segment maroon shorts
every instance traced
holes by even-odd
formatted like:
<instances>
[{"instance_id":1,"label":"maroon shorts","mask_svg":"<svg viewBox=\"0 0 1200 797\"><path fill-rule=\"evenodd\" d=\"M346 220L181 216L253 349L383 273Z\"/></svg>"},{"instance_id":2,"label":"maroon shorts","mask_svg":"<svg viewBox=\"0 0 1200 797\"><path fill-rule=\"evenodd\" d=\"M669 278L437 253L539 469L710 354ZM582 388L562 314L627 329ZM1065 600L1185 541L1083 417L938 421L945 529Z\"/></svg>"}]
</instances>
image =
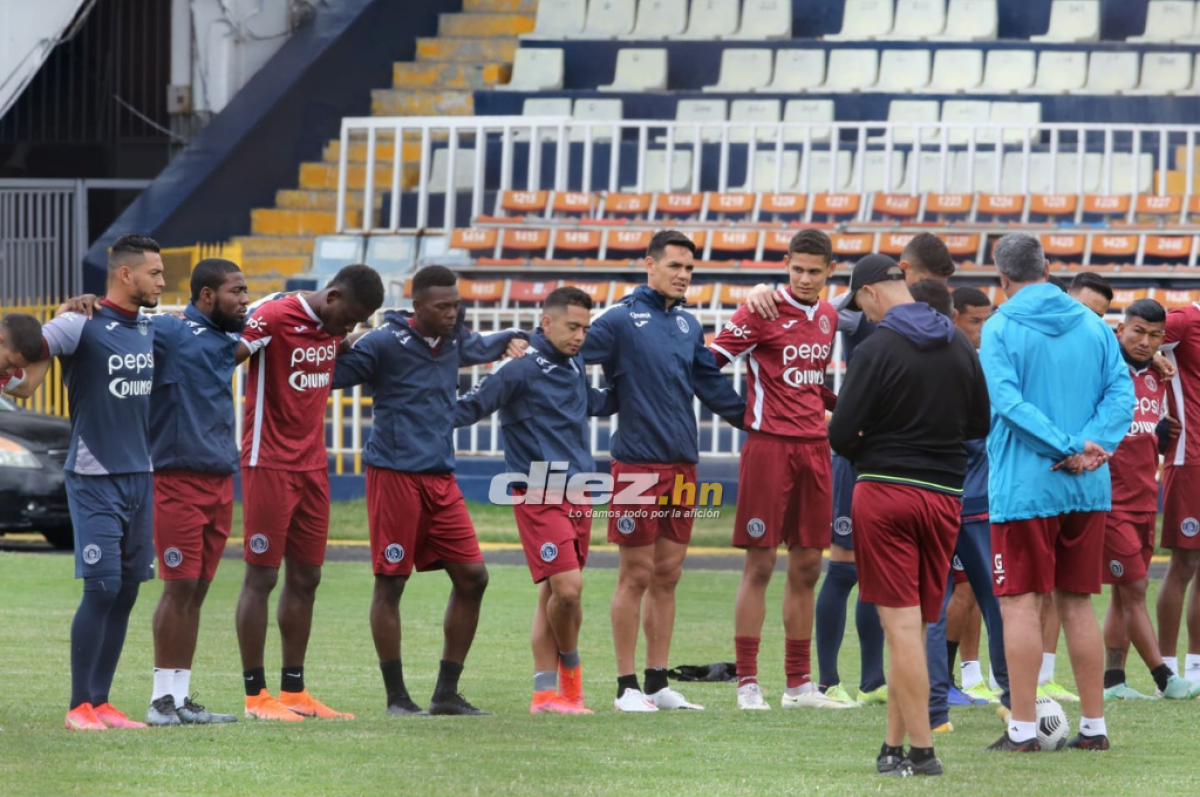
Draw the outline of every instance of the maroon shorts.
<instances>
[{"instance_id":1,"label":"maroon shorts","mask_svg":"<svg viewBox=\"0 0 1200 797\"><path fill-rule=\"evenodd\" d=\"M1154 551L1155 528L1157 517L1155 512L1132 512L1112 511L1106 517L1104 556L1107 566L1103 573L1103 584L1132 584L1147 578L1148 570Z\"/></svg>"},{"instance_id":2,"label":"maroon shorts","mask_svg":"<svg viewBox=\"0 0 1200 797\"><path fill-rule=\"evenodd\" d=\"M776 548L782 543L789 549L795 546L826 549L830 546L833 511L831 450L827 441L803 441L751 432L742 448L740 458L738 502L732 545L739 548L754 547Z\"/></svg>"},{"instance_id":3,"label":"maroon shorts","mask_svg":"<svg viewBox=\"0 0 1200 797\"><path fill-rule=\"evenodd\" d=\"M578 506L567 503L552 505L514 504L515 519L525 555L534 583L539 583L553 575L574 570L582 570L586 563L590 543L592 512L591 506ZM514 490L514 495L523 495L525 490Z\"/></svg>"},{"instance_id":4,"label":"maroon shorts","mask_svg":"<svg viewBox=\"0 0 1200 797\"><path fill-rule=\"evenodd\" d=\"M611 543L633 547L652 545L660 538L685 545L689 544L695 519L694 510L696 503L696 467L694 463L679 463L665 464L649 463L629 464L613 459L611 465L614 493L610 508L607 539ZM651 504L629 503L621 496L625 490L644 499L651 498ZM677 478L690 489L680 489L677 502L675 494ZM643 490L640 481L628 480L632 476L640 476L642 481L652 482ZM659 496L664 496L668 499L660 504Z\"/></svg>"},{"instance_id":5,"label":"maroon shorts","mask_svg":"<svg viewBox=\"0 0 1200 797\"><path fill-rule=\"evenodd\" d=\"M447 563L475 563L483 561L477 537L462 494L453 473L429 474L400 472L384 468L367 467L366 482L370 542L374 574L382 576L409 576L413 570L424 571L440 569Z\"/></svg>"},{"instance_id":6,"label":"maroon shorts","mask_svg":"<svg viewBox=\"0 0 1200 797\"><path fill-rule=\"evenodd\" d=\"M856 537L854 550L861 600L890 608L920 607L924 622L933 623L940 619L950 565L960 526L961 500L955 496L907 486L860 480L855 487L851 512Z\"/></svg>"},{"instance_id":7,"label":"maroon shorts","mask_svg":"<svg viewBox=\"0 0 1200 797\"><path fill-rule=\"evenodd\" d=\"M951 566L952 580L954 585L968 582L969 580L962 563L957 554L952 556Z\"/></svg>"},{"instance_id":8,"label":"maroon shorts","mask_svg":"<svg viewBox=\"0 0 1200 797\"><path fill-rule=\"evenodd\" d=\"M1200 466L1169 466L1164 469L1164 507L1161 545L1168 549L1200 549Z\"/></svg>"},{"instance_id":9,"label":"maroon shorts","mask_svg":"<svg viewBox=\"0 0 1200 797\"><path fill-rule=\"evenodd\" d=\"M303 563L320 566L324 561L328 535L330 505L328 473L326 469L295 471L280 470L258 467L242 467L242 484L244 515L244 558L247 563L259 566L278 568L284 557Z\"/></svg>"},{"instance_id":10,"label":"maroon shorts","mask_svg":"<svg viewBox=\"0 0 1200 797\"><path fill-rule=\"evenodd\" d=\"M233 476L167 470L154 473L154 546L158 557L159 575L162 580L199 579L212 582L231 531L233 503Z\"/></svg>"},{"instance_id":11,"label":"maroon shorts","mask_svg":"<svg viewBox=\"0 0 1200 797\"><path fill-rule=\"evenodd\" d=\"M1056 589L1085 594L1096 594L1101 591L1106 511L1072 513L1048 518L1038 518L990 524L993 559L993 583L996 596L1017 595L1030 593L1047 594Z\"/></svg>"}]
</instances>

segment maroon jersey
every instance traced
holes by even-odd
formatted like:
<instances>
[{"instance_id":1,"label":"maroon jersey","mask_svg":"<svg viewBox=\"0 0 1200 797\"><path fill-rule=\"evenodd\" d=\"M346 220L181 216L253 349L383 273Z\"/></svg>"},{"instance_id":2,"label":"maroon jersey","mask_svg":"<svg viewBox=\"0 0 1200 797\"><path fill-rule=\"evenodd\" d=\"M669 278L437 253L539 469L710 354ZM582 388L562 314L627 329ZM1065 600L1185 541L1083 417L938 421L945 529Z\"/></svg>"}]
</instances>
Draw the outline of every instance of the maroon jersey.
<instances>
[{"instance_id":1,"label":"maroon jersey","mask_svg":"<svg viewBox=\"0 0 1200 797\"><path fill-rule=\"evenodd\" d=\"M17 368L10 374L6 374L0 373L0 393L8 392L20 385L24 380L24 370Z\"/></svg>"},{"instance_id":2,"label":"maroon jersey","mask_svg":"<svg viewBox=\"0 0 1200 797\"><path fill-rule=\"evenodd\" d=\"M1156 428L1163 414L1166 388L1155 371L1148 367L1138 371L1130 367L1130 373L1135 389L1135 410L1132 425L1110 461L1112 488L1112 510L1130 512L1158 512L1158 483L1156 479L1159 459Z\"/></svg>"},{"instance_id":3,"label":"maroon jersey","mask_svg":"<svg viewBox=\"0 0 1200 797\"><path fill-rule=\"evenodd\" d=\"M337 350L343 337L330 335L323 330L319 319L301 294L266 301L255 309L244 330L242 340L252 351L246 388L244 435L242 449L242 466L290 470L327 469L325 438L325 415Z\"/></svg>"},{"instance_id":4,"label":"maroon jersey","mask_svg":"<svg viewBox=\"0 0 1200 797\"><path fill-rule=\"evenodd\" d=\"M1169 403L1172 416L1179 420L1181 428L1178 438L1170 444L1165 461L1168 466L1191 466L1200 465L1200 307L1194 305L1170 311L1167 315L1166 334L1162 352L1175 363L1179 373L1170 386Z\"/></svg>"},{"instance_id":5,"label":"maroon jersey","mask_svg":"<svg viewBox=\"0 0 1200 797\"><path fill-rule=\"evenodd\" d=\"M824 382L837 328L838 313L830 303L823 301L808 306L797 300L788 288L778 291L783 300L778 304L779 318L771 321L750 313L745 306L739 308L710 345L719 366L745 355L747 359L745 428L770 434L808 440L826 440Z\"/></svg>"}]
</instances>

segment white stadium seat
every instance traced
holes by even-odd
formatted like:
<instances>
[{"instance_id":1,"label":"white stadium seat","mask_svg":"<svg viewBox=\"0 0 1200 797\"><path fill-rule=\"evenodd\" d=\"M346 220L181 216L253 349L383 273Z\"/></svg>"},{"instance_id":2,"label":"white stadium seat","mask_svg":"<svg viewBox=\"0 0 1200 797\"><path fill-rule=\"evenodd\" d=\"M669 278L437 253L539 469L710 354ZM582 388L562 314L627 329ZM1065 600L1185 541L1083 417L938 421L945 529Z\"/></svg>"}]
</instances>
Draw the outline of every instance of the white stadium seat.
<instances>
[{"instance_id":1,"label":"white stadium seat","mask_svg":"<svg viewBox=\"0 0 1200 797\"><path fill-rule=\"evenodd\" d=\"M876 50L868 49L836 49L830 51L826 79L823 90L830 92L847 92L866 91L875 85L878 79L878 54Z\"/></svg>"},{"instance_id":2,"label":"white stadium seat","mask_svg":"<svg viewBox=\"0 0 1200 797\"><path fill-rule=\"evenodd\" d=\"M1186 38L1193 29L1196 7L1194 0L1151 0L1148 4L1146 27L1142 35L1128 37L1127 41L1136 43L1147 42L1160 42L1164 43Z\"/></svg>"},{"instance_id":3,"label":"white stadium seat","mask_svg":"<svg viewBox=\"0 0 1200 797\"><path fill-rule=\"evenodd\" d=\"M692 0L688 28L684 38L707 39L729 38L735 34L739 26L739 0Z\"/></svg>"},{"instance_id":4,"label":"white stadium seat","mask_svg":"<svg viewBox=\"0 0 1200 797\"><path fill-rule=\"evenodd\" d=\"M1037 79L1032 90L1036 93L1063 94L1081 90L1087 79L1087 54L1083 52L1072 52L1044 50L1039 54L1038 63Z\"/></svg>"},{"instance_id":5,"label":"white stadium seat","mask_svg":"<svg viewBox=\"0 0 1200 797\"><path fill-rule=\"evenodd\" d=\"M897 0L894 16L894 26L888 35L882 38L901 40L923 40L942 35L946 24L946 0Z\"/></svg>"},{"instance_id":6,"label":"white stadium seat","mask_svg":"<svg viewBox=\"0 0 1200 797\"><path fill-rule=\"evenodd\" d=\"M1150 153L1141 153L1136 163L1132 153L1114 153L1112 157L1111 174L1111 185L1106 193L1118 194L1141 193L1147 193L1151 192L1154 179L1154 170L1153 157ZM1104 187L1101 183L1100 190L1104 193Z\"/></svg>"},{"instance_id":7,"label":"white stadium seat","mask_svg":"<svg viewBox=\"0 0 1200 797\"><path fill-rule=\"evenodd\" d=\"M1131 93L1163 95L1189 93L1193 88L1192 54L1185 52L1148 52L1143 57L1140 83L1138 89Z\"/></svg>"},{"instance_id":8,"label":"white stadium seat","mask_svg":"<svg viewBox=\"0 0 1200 797\"><path fill-rule=\"evenodd\" d=\"M943 49L935 50L929 91L941 94L963 92L978 88L983 80L984 55L982 50Z\"/></svg>"},{"instance_id":9,"label":"white stadium seat","mask_svg":"<svg viewBox=\"0 0 1200 797\"><path fill-rule=\"evenodd\" d=\"M844 9L842 29L838 34L824 36L827 41L859 41L886 36L892 31L894 20L894 0L846 0Z\"/></svg>"},{"instance_id":10,"label":"white stadium seat","mask_svg":"<svg viewBox=\"0 0 1200 797\"><path fill-rule=\"evenodd\" d=\"M997 0L949 0L946 25L944 32L940 39L950 41L991 41L996 39L998 34L998 23Z\"/></svg>"},{"instance_id":11,"label":"white stadium seat","mask_svg":"<svg viewBox=\"0 0 1200 797\"><path fill-rule=\"evenodd\" d=\"M623 120L623 101L619 99L580 99L575 101L572 116L575 120L603 122L619 121ZM611 141L620 129L607 125L592 126L592 141ZM582 126L572 127L571 136L571 141L585 141L585 132Z\"/></svg>"},{"instance_id":12,"label":"white stadium seat","mask_svg":"<svg viewBox=\"0 0 1200 797\"><path fill-rule=\"evenodd\" d=\"M927 50L907 50L884 50L881 56L877 83L872 90L885 93L903 93L923 90L930 83L931 61L931 52Z\"/></svg>"},{"instance_id":13,"label":"white stadium seat","mask_svg":"<svg viewBox=\"0 0 1200 797\"><path fill-rule=\"evenodd\" d=\"M1036 194L1058 194L1097 193L1100 189L1100 171L1103 157L1098 153L1085 153L1082 191L1079 191L1079 159L1077 153L1060 153L1055 157L1048 153L1030 153L1027 181L1023 181L1024 163L1023 154L1019 152L1009 152L1004 155L1001 192L1011 194L1027 193Z\"/></svg>"},{"instance_id":14,"label":"white stadium seat","mask_svg":"<svg viewBox=\"0 0 1200 797\"><path fill-rule=\"evenodd\" d=\"M756 128L756 137L758 141L776 141L778 128L776 124L780 121L782 101L777 99L767 100L763 99L749 100L733 100L730 111L730 122L756 123L761 126ZM730 129L729 137L730 143L748 143L751 137L750 126L734 127Z\"/></svg>"},{"instance_id":15,"label":"white stadium seat","mask_svg":"<svg viewBox=\"0 0 1200 797\"><path fill-rule=\"evenodd\" d=\"M526 98L523 102L521 115L528 117L570 117L572 113L572 101L568 98ZM558 135L557 128L539 129L539 140L557 140ZM515 141L529 141L531 137L531 131L517 131L514 137Z\"/></svg>"},{"instance_id":16,"label":"white stadium seat","mask_svg":"<svg viewBox=\"0 0 1200 797\"><path fill-rule=\"evenodd\" d=\"M792 0L744 0L741 17L741 23L735 38L760 40L773 39L790 39L792 30Z\"/></svg>"},{"instance_id":17,"label":"white stadium seat","mask_svg":"<svg viewBox=\"0 0 1200 797\"><path fill-rule=\"evenodd\" d=\"M474 183L476 151L472 149L460 149L455 150L454 189L459 190L472 188ZM430 193L445 193L447 179L449 172L449 150L445 148L434 150L432 162L429 189Z\"/></svg>"},{"instance_id":18,"label":"white stadium seat","mask_svg":"<svg viewBox=\"0 0 1200 797\"><path fill-rule=\"evenodd\" d=\"M916 190L921 193L937 192L941 190L941 161L942 155L940 151L926 151L916 153L918 157L908 157L906 165L906 170L901 190L910 190L914 177L913 171L919 169L919 174L914 176L917 181ZM952 176L954 158L956 153L947 151L947 186Z\"/></svg>"},{"instance_id":19,"label":"white stadium seat","mask_svg":"<svg viewBox=\"0 0 1200 797\"><path fill-rule=\"evenodd\" d=\"M948 192L955 193L981 192L986 193L997 193L998 183L995 172L995 152L976 152L973 161L973 173L969 171L972 164L967 152L956 152L948 180Z\"/></svg>"},{"instance_id":20,"label":"white stadium seat","mask_svg":"<svg viewBox=\"0 0 1200 797\"><path fill-rule=\"evenodd\" d=\"M844 193L850 189L853 174L851 152L839 149L836 160L831 151L809 151L808 164L802 164L798 174L796 186L800 187L803 182L805 169L808 169L808 178L807 193ZM836 176L834 172L834 163L836 162Z\"/></svg>"},{"instance_id":21,"label":"white stadium seat","mask_svg":"<svg viewBox=\"0 0 1200 797\"><path fill-rule=\"evenodd\" d=\"M990 122L995 125L1011 125L1003 130L1003 143L1019 143L1028 138L1034 138L1031 127L1040 124L1042 108L1041 102L992 102L990 109ZM990 142L994 140L994 134L989 130L982 140Z\"/></svg>"},{"instance_id":22,"label":"white stadium seat","mask_svg":"<svg viewBox=\"0 0 1200 797\"><path fill-rule=\"evenodd\" d=\"M990 121L991 103L985 100L946 100L942 105L941 121L945 123L972 124L986 125ZM970 132L969 128L953 128L948 131L948 144L953 145L965 145L969 142ZM976 142L982 141L981 130L977 135Z\"/></svg>"},{"instance_id":23,"label":"white stadium seat","mask_svg":"<svg viewBox=\"0 0 1200 797\"><path fill-rule=\"evenodd\" d=\"M987 53L983 81L978 91L982 93L1017 93L1031 88L1036 78L1036 52L1029 50L992 50Z\"/></svg>"},{"instance_id":24,"label":"white stadium seat","mask_svg":"<svg viewBox=\"0 0 1200 797\"><path fill-rule=\"evenodd\" d=\"M668 63L668 51L663 48L648 49L634 48L623 48L618 52L613 83L598 87L598 91L607 92L628 92L663 91L667 89Z\"/></svg>"},{"instance_id":25,"label":"white stadium seat","mask_svg":"<svg viewBox=\"0 0 1200 797\"><path fill-rule=\"evenodd\" d=\"M668 184L667 154L665 150L649 150L645 154L643 181L643 190L677 192L687 190L691 184L692 174L692 155L690 151L676 150L672 153ZM627 192L635 191L637 186L625 186L620 190Z\"/></svg>"},{"instance_id":26,"label":"white stadium seat","mask_svg":"<svg viewBox=\"0 0 1200 797\"><path fill-rule=\"evenodd\" d=\"M540 0L537 7L535 30L528 37L533 38L575 38L581 36L585 25L587 12L587 0Z\"/></svg>"},{"instance_id":27,"label":"white stadium seat","mask_svg":"<svg viewBox=\"0 0 1200 797\"><path fill-rule=\"evenodd\" d=\"M735 93L750 92L764 87L771 83L773 67L773 53L770 49L730 48L723 49L721 56L719 79L716 85L703 87L703 92Z\"/></svg>"},{"instance_id":28,"label":"white stadium seat","mask_svg":"<svg viewBox=\"0 0 1200 797\"><path fill-rule=\"evenodd\" d=\"M728 111L728 101L713 99L682 99L677 102L676 122L726 122ZM695 128L690 126L676 128L675 142L695 142ZM702 141L712 142L721 140L721 127L702 127L700 134Z\"/></svg>"},{"instance_id":29,"label":"white stadium seat","mask_svg":"<svg viewBox=\"0 0 1200 797\"><path fill-rule=\"evenodd\" d=\"M935 100L893 100L889 102L887 121L892 124L907 125L918 123L931 126L921 131L921 142L935 142L940 140L940 135L932 126L936 126L939 120L939 102ZM892 141L896 144L912 144L916 138L912 127L904 126L892 129ZM867 140L871 143L879 143L886 140L886 136L873 136Z\"/></svg>"},{"instance_id":30,"label":"white stadium seat","mask_svg":"<svg viewBox=\"0 0 1200 797\"><path fill-rule=\"evenodd\" d=\"M1100 0L1054 0L1051 5L1051 12L1049 28L1046 34L1029 38L1032 42L1055 43L1084 42L1097 42L1100 37Z\"/></svg>"},{"instance_id":31,"label":"white stadium seat","mask_svg":"<svg viewBox=\"0 0 1200 797\"><path fill-rule=\"evenodd\" d=\"M802 99L787 101L783 122L810 123L833 122L835 118L835 106L833 100L817 100ZM820 143L829 142L831 135L831 128L825 127L812 128L809 134L812 143ZM801 143L805 141L806 133L804 129L785 129L784 138L785 143Z\"/></svg>"},{"instance_id":32,"label":"white stadium seat","mask_svg":"<svg viewBox=\"0 0 1200 797\"><path fill-rule=\"evenodd\" d=\"M521 47L516 52L509 84L495 86L498 91L513 91L532 92L561 90L563 86L564 64L564 50L555 48Z\"/></svg>"},{"instance_id":33,"label":"white stadium seat","mask_svg":"<svg viewBox=\"0 0 1200 797\"><path fill-rule=\"evenodd\" d=\"M787 191L795 188L798 183L800 152L796 150L786 150L782 152L782 159L778 158L775 151L760 151L755 151L752 172L746 184L740 187L727 189L734 192L772 192L777 190L776 181L778 176L778 190Z\"/></svg>"},{"instance_id":34,"label":"white stadium seat","mask_svg":"<svg viewBox=\"0 0 1200 797\"><path fill-rule=\"evenodd\" d=\"M857 175L859 169L863 169L863 181L861 190L865 192L895 192L901 189L905 174L905 153L893 150L890 155L882 150L868 150L857 155L849 184L850 190L858 190ZM890 159L890 176L887 172Z\"/></svg>"},{"instance_id":35,"label":"white stadium seat","mask_svg":"<svg viewBox=\"0 0 1200 797\"><path fill-rule=\"evenodd\" d=\"M820 50L780 49L776 53L773 82L761 90L768 93L796 93L819 90L825 80L825 52Z\"/></svg>"},{"instance_id":36,"label":"white stadium seat","mask_svg":"<svg viewBox=\"0 0 1200 797\"><path fill-rule=\"evenodd\" d=\"M1139 55L1135 52L1094 52L1089 55L1087 81L1083 89L1084 93L1107 94L1125 94L1135 90L1139 84Z\"/></svg>"},{"instance_id":37,"label":"white stadium seat","mask_svg":"<svg viewBox=\"0 0 1200 797\"><path fill-rule=\"evenodd\" d=\"M633 33L633 38L644 39L666 39L681 36L686 29L688 18L688 0L641 0L638 4L636 24Z\"/></svg>"},{"instance_id":38,"label":"white stadium seat","mask_svg":"<svg viewBox=\"0 0 1200 797\"><path fill-rule=\"evenodd\" d=\"M584 38L616 38L626 36L632 32L635 24L637 0L589 0L586 21L583 34Z\"/></svg>"}]
</instances>

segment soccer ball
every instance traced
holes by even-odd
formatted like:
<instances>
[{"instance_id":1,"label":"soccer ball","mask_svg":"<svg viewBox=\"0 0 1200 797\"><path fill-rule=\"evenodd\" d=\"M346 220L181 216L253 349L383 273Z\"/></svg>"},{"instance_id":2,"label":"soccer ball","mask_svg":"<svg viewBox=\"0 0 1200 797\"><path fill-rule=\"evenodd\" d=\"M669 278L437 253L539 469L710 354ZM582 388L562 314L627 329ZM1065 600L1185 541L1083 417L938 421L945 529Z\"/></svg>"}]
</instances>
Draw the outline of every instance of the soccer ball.
<instances>
[{"instance_id":1,"label":"soccer ball","mask_svg":"<svg viewBox=\"0 0 1200 797\"><path fill-rule=\"evenodd\" d=\"M1070 723L1061 705L1056 701L1047 697L1041 697L1036 699L1036 728L1037 738L1042 751L1048 752L1061 750L1065 747L1070 731Z\"/></svg>"}]
</instances>

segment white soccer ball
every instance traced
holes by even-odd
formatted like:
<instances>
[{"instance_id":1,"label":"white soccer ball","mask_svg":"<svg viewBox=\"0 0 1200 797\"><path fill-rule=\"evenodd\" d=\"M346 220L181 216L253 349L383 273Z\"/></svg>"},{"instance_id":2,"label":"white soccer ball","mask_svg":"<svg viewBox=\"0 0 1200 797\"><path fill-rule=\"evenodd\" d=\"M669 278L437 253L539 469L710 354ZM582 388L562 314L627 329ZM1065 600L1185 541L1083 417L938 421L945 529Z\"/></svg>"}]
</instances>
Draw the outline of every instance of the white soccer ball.
<instances>
[{"instance_id":1,"label":"white soccer ball","mask_svg":"<svg viewBox=\"0 0 1200 797\"><path fill-rule=\"evenodd\" d=\"M1061 750L1065 747L1070 731L1070 723L1062 706L1056 701L1047 697L1041 697L1036 699L1036 728L1037 738L1042 751L1049 752Z\"/></svg>"}]
</instances>

